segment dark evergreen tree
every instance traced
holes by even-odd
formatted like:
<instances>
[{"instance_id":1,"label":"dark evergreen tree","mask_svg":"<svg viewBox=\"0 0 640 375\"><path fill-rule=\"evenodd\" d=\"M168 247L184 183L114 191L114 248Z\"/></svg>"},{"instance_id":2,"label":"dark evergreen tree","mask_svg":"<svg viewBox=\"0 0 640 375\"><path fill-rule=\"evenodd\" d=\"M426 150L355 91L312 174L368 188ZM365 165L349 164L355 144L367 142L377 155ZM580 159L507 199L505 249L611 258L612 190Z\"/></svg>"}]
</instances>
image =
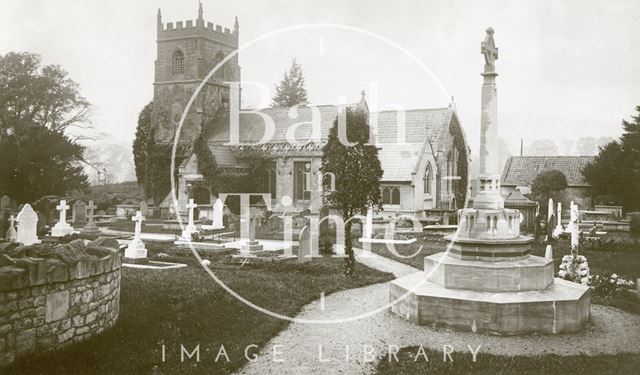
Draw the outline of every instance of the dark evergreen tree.
<instances>
[{"instance_id":1,"label":"dark evergreen tree","mask_svg":"<svg viewBox=\"0 0 640 375\"><path fill-rule=\"evenodd\" d=\"M289 70L284 72L283 78L279 85L276 88L276 94L272 99L272 107L291 107L297 105L304 105L308 104L307 94L304 77L301 67L294 59Z\"/></svg>"},{"instance_id":2,"label":"dark evergreen tree","mask_svg":"<svg viewBox=\"0 0 640 375\"><path fill-rule=\"evenodd\" d=\"M380 206L381 201L380 192L380 183L383 173L378 156L378 149L372 145L367 145L369 138L369 128L367 118L367 114L360 110L346 109L346 139L351 145L344 144L340 141L337 118L330 131L327 144L323 148L321 172L325 174L332 173L335 177L335 190L328 192L327 202L340 211L345 221L357 214L364 214L368 205ZM345 223L345 252L347 256L345 260L345 271L347 275L352 275L355 267L355 260L351 237L352 220Z\"/></svg>"},{"instance_id":3,"label":"dark evergreen tree","mask_svg":"<svg viewBox=\"0 0 640 375\"><path fill-rule=\"evenodd\" d=\"M597 200L606 203L613 203L623 205L626 212L640 209L640 106L636 106L636 110L639 114L632 117L632 121L622 120L624 132L619 141L614 141L600 148L598 153L593 162L587 165L581 172L592 187L592 193Z\"/></svg>"},{"instance_id":4,"label":"dark evergreen tree","mask_svg":"<svg viewBox=\"0 0 640 375\"><path fill-rule=\"evenodd\" d=\"M149 149L150 145L153 140L151 137L151 121L153 109L153 100L146 105L139 114L135 137L133 144L133 152L135 169L136 173L137 181L140 186L144 186L146 173L146 161L148 157Z\"/></svg>"},{"instance_id":5,"label":"dark evergreen tree","mask_svg":"<svg viewBox=\"0 0 640 375\"><path fill-rule=\"evenodd\" d=\"M532 183L531 192L532 196L538 203L542 214L546 216L549 197L557 201L559 192L565 189L568 185L566 176L560 170L549 170L540 173L535 177Z\"/></svg>"}]
</instances>

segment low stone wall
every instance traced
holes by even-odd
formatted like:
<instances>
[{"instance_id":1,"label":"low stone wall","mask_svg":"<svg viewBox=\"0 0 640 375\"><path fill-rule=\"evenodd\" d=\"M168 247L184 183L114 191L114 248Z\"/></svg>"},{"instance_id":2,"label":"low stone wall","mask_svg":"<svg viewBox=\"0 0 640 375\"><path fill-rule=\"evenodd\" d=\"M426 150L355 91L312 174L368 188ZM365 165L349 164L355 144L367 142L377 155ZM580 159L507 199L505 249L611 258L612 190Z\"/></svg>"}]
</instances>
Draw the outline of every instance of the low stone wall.
<instances>
[{"instance_id":1,"label":"low stone wall","mask_svg":"<svg viewBox=\"0 0 640 375\"><path fill-rule=\"evenodd\" d=\"M119 309L121 257L115 249L97 245L92 248L90 243L86 248L83 243L58 245L61 251L51 251L55 255L47 258L41 257L48 250L34 246L13 250L22 256L13 258L9 255L0 253L0 366L4 366L27 354L60 348L72 343L81 341L114 325L118 317Z\"/></svg>"}]
</instances>

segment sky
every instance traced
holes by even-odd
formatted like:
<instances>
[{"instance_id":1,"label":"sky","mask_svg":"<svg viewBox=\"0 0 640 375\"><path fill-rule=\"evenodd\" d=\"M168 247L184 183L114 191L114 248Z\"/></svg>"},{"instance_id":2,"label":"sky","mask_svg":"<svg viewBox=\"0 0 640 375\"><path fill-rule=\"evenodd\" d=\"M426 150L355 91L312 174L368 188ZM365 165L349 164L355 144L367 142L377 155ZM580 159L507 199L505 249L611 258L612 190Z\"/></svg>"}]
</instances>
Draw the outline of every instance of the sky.
<instances>
[{"instance_id":1,"label":"sky","mask_svg":"<svg viewBox=\"0 0 640 375\"><path fill-rule=\"evenodd\" d=\"M525 145L538 138L575 139L585 136L620 136L622 118L628 119L640 103L640 34L637 29L640 18L640 1L612 1L386 1L202 0L205 20L232 29L235 15L239 18L241 46L263 37L239 53L243 81L259 82L272 89L295 57L305 73L310 102L316 104L334 104L341 101L356 102L364 88L371 108L401 106L405 108L445 107L451 104L452 97L473 152L479 145L481 72L484 62L479 48L487 27L492 26L499 56L496 63L498 95L499 135L516 145L522 137ZM80 86L81 92L94 106L93 125L104 141L131 144L139 111L152 99L157 9L161 8L164 22L195 20L198 0L141 0L135 1L81 0L3 0L0 5L0 55L10 51L31 51L41 55L44 63L61 65ZM246 89L243 101L246 106L259 106L255 90ZM285 28L309 24L337 24L337 27L305 27L264 36Z\"/></svg>"}]
</instances>

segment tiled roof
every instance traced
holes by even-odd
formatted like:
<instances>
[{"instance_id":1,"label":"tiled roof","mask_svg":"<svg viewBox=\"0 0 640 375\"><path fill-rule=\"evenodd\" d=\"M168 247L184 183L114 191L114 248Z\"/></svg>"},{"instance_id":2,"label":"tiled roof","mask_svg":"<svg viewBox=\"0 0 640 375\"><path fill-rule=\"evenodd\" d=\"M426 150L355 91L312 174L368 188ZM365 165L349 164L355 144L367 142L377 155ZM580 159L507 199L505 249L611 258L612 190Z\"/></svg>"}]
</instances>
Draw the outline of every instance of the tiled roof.
<instances>
[{"instance_id":1,"label":"tiled roof","mask_svg":"<svg viewBox=\"0 0 640 375\"><path fill-rule=\"evenodd\" d=\"M369 120L371 124L377 117L377 141L382 146L379 155L384 172L383 181L409 181L417 163L420 152L425 141L429 141L434 152L442 149L442 142L453 113L451 108L437 108L433 109L404 110L405 133L404 144L398 143L398 122L402 120L402 114L396 111L369 112ZM308 122L294 129L295 139L302 142L312 138L312 128L308 123L314 119L320 127L320 144L324 144L328 138L329 132L337 116L340 107L332 105L310 107L302 106L293 111L288 108L270 108L260 109L259 112L269 116L274 122L274 133L269 143L259 149L282 149L277 144L287 143L287 132L296 124ZM240 113L239 138L241 143L256 143L260 141L265 131L264 121L261 115L254 113ZM209 137L209 146L216 155L225 153L216 148L229 141L229 127L221 127ZM231 164L232 159L224 159ZM226 164L220 159L219 164Z\"/></svg>"},{"instance_id":2,"label":"tiled roof","mask_svg":"<svg viewBox=\"0 0 640 375\"><path fill-rule=\"evenodd\" d=\"M512 156L507 161L503 170L501 180L501 185L529 186L537 175L542 172L552 170L558 170L565 174L569 186L589 186L580 170L588 163L593 161L594 156Z\"/></svg>"}]
</instances>

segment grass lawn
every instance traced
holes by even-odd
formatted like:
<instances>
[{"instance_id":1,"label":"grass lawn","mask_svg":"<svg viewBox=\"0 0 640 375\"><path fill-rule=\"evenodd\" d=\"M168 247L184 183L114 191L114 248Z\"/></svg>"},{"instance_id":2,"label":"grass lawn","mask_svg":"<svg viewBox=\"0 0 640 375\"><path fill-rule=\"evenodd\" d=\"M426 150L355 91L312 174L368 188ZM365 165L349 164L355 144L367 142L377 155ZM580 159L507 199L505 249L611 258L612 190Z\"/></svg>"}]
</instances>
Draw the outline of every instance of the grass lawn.
<instances>
[{"instance_id":1,"label":"grass lawn","mask_svg":"<svg viewBox=\"0 0 640 375\"><path fill-rule=\"evenodd\" d=\"M398 363L385 357L378 362L377 370L378 374L483 374L564 374L568 373L583 374L635 374L640 366L640 355L636 354L603 355L593 356L562 356L552 355L528 357L524 356L502 356L479 353L476 362L472 361L472 356L469 352L463 353L455 353L451 355L453 362L443 362L443 352L425 349L429 362L426 361L422 355L417 356L419 347L402 348L398 355Z\"/></svg>"},{"instance_id":2,"label":"grass lawn","mask_svg":"<svg viewBox=\"0 0 640 375\"><path fill-rule=\"evenodd\" d=\"M123 268L119 322L115 327L99 336L61 350L22 360L4 370L3 374L125 374L230 373L246 363L244 353L245 347L252 344L261 347L288 325L288 321L277 319L257 311L236 300L213 281L191 256L170 259L189 263L189 267L175 270L136 270ZM235 291L254 303L275 312L293 316L306 304L320 297L321 292L329 293L392 280L392 275L374 270L358 264L356 277L350 278L343 276L343 259L322 258L306 264L268 262L242 265L226 256L211 257L213 272ZM180 344L190 353L200 344L200 362L196 363L195 358L180 362ZM223 356L215 363L220 345L224 345L230 361ZM166 362L162 363L162 348L165 344ZM154 251L161 250L158 245L154 245ZM250 349L250 353L257 353L258 349Z\"/></svg>"},{"instance_id":3,"label":"grass lawn","mask_svg":"<svg viewBox=\"0 0 640 375\"><path fill-rule=\"evenodd\" d=\"M602 276L615 273L623 277L634 281L640 277L640 248L627 247L625 250L609 251L587 250L579 252L587 258L591 274L597 274ZM428 235L421 235L416 242L408 245L394 245L397 253L408 258L398 257L392 254L385 244L372 244L372 252L391 258L419 269L423 269L424 265L423 260L425 256L440 252L445 251L448 243L442 236ZM640 313L640 299L634 292L624 292L608 296L602 296L592 293L592 303L613 306L631 312ZM564 255L570 254L570 242L564 238L554 242L553 248L556 273ZM533 243L532 248L532 255L544 256L546 245L541 243ZM407 257L416 253L414 257Z\"/></svg>"}]
</instances>

